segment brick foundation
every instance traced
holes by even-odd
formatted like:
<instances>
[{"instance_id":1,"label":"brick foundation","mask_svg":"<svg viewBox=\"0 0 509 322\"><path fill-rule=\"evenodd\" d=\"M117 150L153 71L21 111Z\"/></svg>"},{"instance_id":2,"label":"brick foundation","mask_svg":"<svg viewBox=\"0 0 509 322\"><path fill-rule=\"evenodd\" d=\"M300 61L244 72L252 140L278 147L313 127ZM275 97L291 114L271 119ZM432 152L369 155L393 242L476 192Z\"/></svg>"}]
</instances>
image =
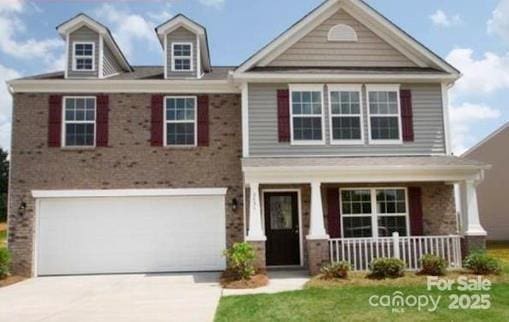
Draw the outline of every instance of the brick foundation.
<instances>
[{"instance_id":1,"label":"brick foundation","mask_svg":"<svg viewBox=\"0 0 509 322\"><path fill-rule=\"evenodd\" d=\"M308 267L310 275L314 276L320 273L320 270L323 265L330 262L329 246L329 242L325 239L326 240L306 240L308 255Z\"/></svg>"},{"instance_id":2,"label":"brick foundation","mask_svg":"<svg viewBox=\"0 0 509 322\"><path fill-rule=\"evenodd\" d=\"M252 245L254 247L256 254L256 259L254 265L256 270L266 271L266 256L265 245L265 241L248 241L248 243Z\"/></svg>"},{"instance_id":3,"label":"brick foundation","mask_svg":"<svg viewBox=\"0 0 509 322\"><path fill-rule=\"evenodd\" d=\"M470 254L472 252L478 250L485 250L486 248L486 236L464 236L462 239L461 243L462 257L464 258Z\"/></svg>"}]
</instances>

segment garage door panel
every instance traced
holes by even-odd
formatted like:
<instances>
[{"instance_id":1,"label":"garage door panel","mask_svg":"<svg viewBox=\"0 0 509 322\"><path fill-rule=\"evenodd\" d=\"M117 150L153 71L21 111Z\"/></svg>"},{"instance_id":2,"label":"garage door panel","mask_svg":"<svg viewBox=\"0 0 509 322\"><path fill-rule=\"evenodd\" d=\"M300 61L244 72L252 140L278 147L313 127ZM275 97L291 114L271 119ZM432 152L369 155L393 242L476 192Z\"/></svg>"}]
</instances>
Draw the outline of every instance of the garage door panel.
<instances>
[{"instance_id":1,"label":"garage door panel","mask_svg":"<svg viewBox=\"0 0 509 322\"><path fill-rule=\"evenodd\" d=\"M225 219L224 196L187 196L185 197L124 197L90 198L57 198L40 200L38 210L39 221L38 234L38 271L40 275L67 274L112 273L217 270L225 269L225 261L221 254L225 246Z\"/></svg>"}]
</instances>

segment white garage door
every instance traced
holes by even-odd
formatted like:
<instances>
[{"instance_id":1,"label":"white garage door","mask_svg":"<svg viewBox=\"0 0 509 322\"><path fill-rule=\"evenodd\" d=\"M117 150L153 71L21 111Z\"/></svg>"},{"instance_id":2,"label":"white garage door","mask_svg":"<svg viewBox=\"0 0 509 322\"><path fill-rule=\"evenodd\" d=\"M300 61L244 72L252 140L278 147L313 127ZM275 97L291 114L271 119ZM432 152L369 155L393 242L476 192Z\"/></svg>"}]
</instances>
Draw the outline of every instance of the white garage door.
<instances>
[{"instance_id":1,"label":"white garage door","mask_svg":"<svg viewBox=\"0 0 509 322\"><path fill-rule=\"evenodd\" d=\"M140 195L136 196L66 197L58 197L58 193L50 192L51 197L38 198L37 207L38 224L37 237L37 275L155 272L224 270L225 260L221 253L225 247L225 189L208 189L208 192L220 190L224 193L211 193L203 195L176 195L150 196ZM47 196L42 192L38 193L34 192L34 196L40 195Z\"/></svg>"}]
</instances>

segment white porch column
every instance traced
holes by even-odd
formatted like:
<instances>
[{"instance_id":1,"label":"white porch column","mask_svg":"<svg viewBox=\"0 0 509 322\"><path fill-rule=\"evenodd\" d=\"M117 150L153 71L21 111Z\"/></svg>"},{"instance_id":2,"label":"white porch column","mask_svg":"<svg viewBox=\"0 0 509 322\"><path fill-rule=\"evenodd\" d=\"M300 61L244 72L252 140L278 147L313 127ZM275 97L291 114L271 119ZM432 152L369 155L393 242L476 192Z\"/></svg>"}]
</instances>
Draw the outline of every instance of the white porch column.
<instances>
[{"instance_id":1,"label":"white porch column","mask_svg":"<svg viewBox=\"0 0 509 322\"><path fill-rule=\"evenodd\" d=\"M259 183L255 182L250 184L250 205L248 235L246 239L248 241L265 241L266 237L262 228L261 212L260 207Z\"/></svg>"},{"instance_id":2,"label":"white porch column","mask_svg":"<svg viewBox=\"0 0 509 322\"><path fill-rule=\"evenodd\" d=\"M483 228L480 223L477 199L476 186L476 182L473 180L466 180L459 184L460 189L461 210L461 214L462 232L464 236L486 236L487 232Z\"/></svg>"},{"instance_id":3,"label":"white porch column","mask_svg":"<svg viewBox=\"0 0 509 322\"><path fill-rule=\"evenodd\" d=\"M328 239L329 237L326 232L324 223L324 219L322 203L321 192L321 183L318 181L312 181L311 184L311 203L310 224L310 228L309 235L305 238L312 240L321 240Z\"/></svg>"}]
</instances>

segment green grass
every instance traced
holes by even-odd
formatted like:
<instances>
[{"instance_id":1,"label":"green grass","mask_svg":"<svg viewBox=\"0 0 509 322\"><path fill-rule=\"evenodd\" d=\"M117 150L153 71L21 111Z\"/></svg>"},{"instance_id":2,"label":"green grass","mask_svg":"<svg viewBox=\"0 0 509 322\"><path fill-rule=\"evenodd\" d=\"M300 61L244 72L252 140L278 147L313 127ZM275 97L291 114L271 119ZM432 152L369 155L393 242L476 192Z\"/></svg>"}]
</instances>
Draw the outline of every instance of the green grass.
<instances>
[{"instance_id":1,"label":"green grass","mask_svg":"<svg viewBox=\"0 0 509 322\"><path fill-rule=\"evenodd\" d=\"M424 286L416 287L348 287L324 289L320 288L310 288L300 291L282 293L271 295L255 295L222 297L216 316L216 321L331 321L479 321L483 320L492 322L509 320L509 284L497 284L489 291L492 305L489 310L448 310L450 292L428 291ZM373 295L390 295L399 290L406 295L425 295L442 296L438 310L435 312L419 311L415 308L406 308L405 312L395 313L390 308L369 306L369 298Z\"/></svg>"},{"instance_id":2,"label":"green grass","mask_svg":"<svg viewBox=\"0 0 509 322\"><path fill-rule=\"evenodd\" d=\"M379 281L368 280L358 274L352 274L350 281L335 283L326 283L315 280L310 281L304 290L285 293L223 297L216 313L216 322L245 321L463 321L509 321L509 243L489 244L489 253L503 261L504 271L501 276L489 277L495 284L490 291L478 294L489 294L491 299L491 308L487 310L451 310L447 308L450 303L449 294L466 294L471 295L479 292L463 292L457 291L443 292L437 290L427 291L424 278L409 273L402 279ZM436 312L419 311L415 308L405 308L405 312L393 312L391 308L370 306L369 299L372 295L392 295L396 290L406 295L431 295L435 298L441 296L440 305ZM454 280L461 273L450 273L446 278Z\"/></svg>"},{"instance_id":3,"label":"green grass","mask_svg":"<svg viewBox=\"0 0 509 322\"><path fill-rule=\"evenodd\" d=\"M0 230L0 247L4 246L6 244L6 240L7 232L6 230L2 230L1 232Z\"/></svg>"}]
</instances>

